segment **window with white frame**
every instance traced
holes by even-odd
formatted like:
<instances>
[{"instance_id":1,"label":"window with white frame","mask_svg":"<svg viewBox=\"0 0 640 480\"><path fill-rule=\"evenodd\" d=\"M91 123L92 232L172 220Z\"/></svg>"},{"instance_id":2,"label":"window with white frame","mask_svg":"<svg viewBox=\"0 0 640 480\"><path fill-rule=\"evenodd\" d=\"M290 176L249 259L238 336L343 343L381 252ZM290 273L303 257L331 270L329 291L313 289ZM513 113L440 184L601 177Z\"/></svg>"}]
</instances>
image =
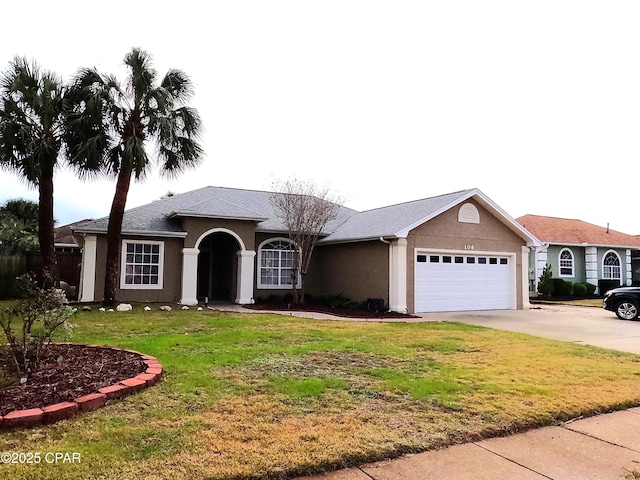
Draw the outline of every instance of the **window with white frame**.
<instances>
[{"instance_id":1,"label":"window with white frame","mask_svg":"<svg viewBox=\"0 0 640 480\"><path fill-rule=\"evenodd\" d=\"M156 241L144 241L124 240L122 246L121 289L161 289L164 257L164 243Z\"/></svg>"},{"instance_id":2,"label":"window with white frame","mask_svg":"<svg viewBox=\"0 0 640 480\"><path fill-rule=\"evenodd\" d=\"M286 239L272 239L262 244L259 250L259 267L258 288L271 288L275 289L292 287L292 270L294 265L295 247L291 242Z\"/></svg>"},{"instance_id":3,"label":"window with white frame","mask_svg":"<svg viewBox=\"0 0 640 480\"><path fill-rule=\"evenodd\" d=\"M559 257L559 273L561 277L574 277L574 257L572 252L569 248L565 248L560 251Z\"/></svg>"},{"instance_id":4,"label":"window with white frame","mask_svg":"<svg viewBox=\"0 0 640 480\"><path fill-rule=\"evenodd\" d=\"M621 279L621 261L619 255L614 251L608 251L603 258L603 265L602 263L603 271L603 279Z\"/></svg>"}]
</instances>

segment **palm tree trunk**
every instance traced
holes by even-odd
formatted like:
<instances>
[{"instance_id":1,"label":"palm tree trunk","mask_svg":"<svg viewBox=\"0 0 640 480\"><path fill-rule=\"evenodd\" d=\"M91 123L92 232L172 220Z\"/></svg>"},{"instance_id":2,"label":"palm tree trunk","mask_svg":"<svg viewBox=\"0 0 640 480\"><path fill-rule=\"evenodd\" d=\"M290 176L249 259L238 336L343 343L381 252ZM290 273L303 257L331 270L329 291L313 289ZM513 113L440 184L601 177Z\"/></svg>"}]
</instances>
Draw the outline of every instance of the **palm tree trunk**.
<instances>
[{"instance_id":1,"label":"palm tree trunk","mask_svg":"<svg viewBox=\"0 0 640 480\"><path fill-rule=\"evenodd\" d=\"M114 306L116 302L116 291L118 282L120 262L120 255L121 233L124 213L131 179L132 169L128 162L124 160L118 176L113 202L110 213L107 234L107 251L103 305L106 306Z\"/></svg>"},{"instance_id":2,"label":"palm tree trunk","mask_svg":"<svg viewBox=\"0 0 640 480\"><path fill-rule=\"evenodd\" d=\"M47 171L42 171L38 185L39 195L39 226L38 235L43 271L43 280L46 286L53 286L59 281L54 242L54 224L53 207L54 203L53 192L54 188L53 183L53 168L44 167ZM48 284L53 281L53 285Z\"/></svg>"}]
</instances>

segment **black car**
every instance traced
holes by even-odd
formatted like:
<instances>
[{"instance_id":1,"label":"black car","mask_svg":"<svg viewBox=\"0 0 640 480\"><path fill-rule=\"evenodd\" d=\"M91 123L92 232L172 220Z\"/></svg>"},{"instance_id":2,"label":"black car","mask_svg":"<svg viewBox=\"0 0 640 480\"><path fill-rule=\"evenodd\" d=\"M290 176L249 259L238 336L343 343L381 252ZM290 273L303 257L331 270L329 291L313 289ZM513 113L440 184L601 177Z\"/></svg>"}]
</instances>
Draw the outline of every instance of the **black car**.
<instances>
[{"instance_id":1,"label":"black car","mask_svg":"<svg viewBox=\"0 0 640 480\"><path fill-rule=\"evenodd\" d=\"M640 305L640 287L621 287L607 291L603 301L603 308L607 310L615 312L618 318L625 320L634 320L638 317Z\"/></svg>"}]
</instances>

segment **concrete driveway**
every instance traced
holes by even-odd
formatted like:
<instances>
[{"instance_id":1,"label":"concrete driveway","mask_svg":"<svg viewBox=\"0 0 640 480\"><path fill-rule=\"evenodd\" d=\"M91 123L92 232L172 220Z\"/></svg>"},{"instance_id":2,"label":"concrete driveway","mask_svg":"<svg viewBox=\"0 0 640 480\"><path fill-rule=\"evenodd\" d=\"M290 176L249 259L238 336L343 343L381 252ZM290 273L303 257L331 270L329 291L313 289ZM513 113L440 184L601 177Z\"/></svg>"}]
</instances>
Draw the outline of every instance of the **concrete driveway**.
<instances>
[{"instance_id":1,"label":"concrete driveway","mask_svg":"<svg viewBox=\"0 0 640 480\"><path fill-rule=\"evenodd\" d=\"M531 310L514 311L490 311L422 314L422 321L452 321L529 334L545 338L586 344L628 352L640 354L640 321L620 321L613 312L606 311L600 308L556 305L534 306Z\"/></svg>"}]
</instances>

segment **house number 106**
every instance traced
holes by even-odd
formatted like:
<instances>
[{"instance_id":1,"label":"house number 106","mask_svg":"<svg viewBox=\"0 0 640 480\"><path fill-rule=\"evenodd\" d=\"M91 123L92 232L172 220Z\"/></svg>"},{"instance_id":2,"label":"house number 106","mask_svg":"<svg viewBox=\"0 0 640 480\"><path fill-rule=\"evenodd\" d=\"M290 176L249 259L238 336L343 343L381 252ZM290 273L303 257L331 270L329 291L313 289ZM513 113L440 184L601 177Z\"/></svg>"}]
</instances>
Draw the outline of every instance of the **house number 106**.
<instances>
[{"instance_id":1,"label":"house number 106","mask_svg":"<svg viewBox=\"0 0 640 480\"><path fill-rule=\"evenodd\" d=\"M464 245L464 250L474 250L475 248L475 246L473 245Z\"/></svg>"}]
</instances>

